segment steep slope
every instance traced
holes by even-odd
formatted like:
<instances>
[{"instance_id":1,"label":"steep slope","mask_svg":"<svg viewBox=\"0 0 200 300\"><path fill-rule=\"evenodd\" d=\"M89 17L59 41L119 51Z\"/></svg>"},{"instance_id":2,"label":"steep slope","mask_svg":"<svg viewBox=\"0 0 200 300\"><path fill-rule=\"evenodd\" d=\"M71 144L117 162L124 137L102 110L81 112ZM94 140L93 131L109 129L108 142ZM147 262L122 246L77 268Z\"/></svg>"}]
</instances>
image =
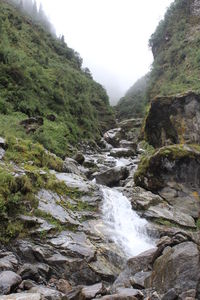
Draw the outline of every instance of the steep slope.
<instances>
[{"instance_id":1,"label":"steep slope","mask_svg":"<svg viewBox=\"0 0 200 300\"><path fill-rule=\"evenodd\" d=\"M143 117L145 113L145 106L147 102L146 92L148 84L149 78L149 74L147 74L136 82L127 92L124 97L120 99L116 107L117 114L117 118L121 120L134 117L138 118L139 117Z\"/></svg>"},{"instance_id":2,"label":"steep slope","mask_svg":"<svg viewBox=\"0 0 200 300\"><path fill-rule=\"evenodd\" d=\"M151 100L158 95L168 95L185 92L189 90L199 91L200 52L199 47L200 38L199 34L200 18L199 0L175 0L167 11L164 19L159 24L154 34L152 35L149 43L154 56L154 62L152 68L149 93L149 97Z\"/></svg>"},{"instance_id":3,"label":"steep slope","mask_svg":"<svg viewBox=\"0 0 200 300\"><path fill-rule=\"evenodd\" d=\"M0 1L0 70L0 135L16 134L21 137L27 137L25 130L19 124L19 122L30 117L39 116L43 118L39 125L37 130L32 130L28 137L35 141L39 141L48 149L61 156L65 156L68 150L68 145L75 143L84 139L89 139L93 140L99 137L102 132L114 124L114 119L112 111L109 105L108 97L101 85L92 80L90 75L81 68L82 60L78 53L68 47L62 39L60 40L55 38L38 24L33 22L30 18L21 13L19 9L5 1Z\"/></svg>"}]
</instances>

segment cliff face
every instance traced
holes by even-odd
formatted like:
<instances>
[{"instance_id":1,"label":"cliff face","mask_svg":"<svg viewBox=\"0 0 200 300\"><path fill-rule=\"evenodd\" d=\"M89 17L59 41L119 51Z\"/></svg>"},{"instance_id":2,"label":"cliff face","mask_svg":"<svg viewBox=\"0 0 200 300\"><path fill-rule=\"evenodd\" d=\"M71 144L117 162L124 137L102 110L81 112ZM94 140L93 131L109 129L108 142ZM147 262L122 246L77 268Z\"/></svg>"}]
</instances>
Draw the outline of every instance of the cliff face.
<instances>
[{"instance_id":1,"label":"cliff face","mask_svg":"<svg viewBox=\"0 0 200 300\"><path fill-rule=\"evenodd\" d=\"M7 134L16 134L20 137L27 137L24 129L18 124L29 117L42 117L43 120L37 130L32 130L28 137L43 144L47 148L58 155L64 156L68 150L68 144L76 144L83 139L92 140L99 138L103 131L114 125L114 119L113 115L106 92L101 85L95 82L89 73L81 67L82 60L77 52L67 46L63 39L58 39L54 37L41 26L22 13L18 8L6 1L0 1L0 59L0 128L0 134L4 136Z\"/></svg>"}]
</instances>

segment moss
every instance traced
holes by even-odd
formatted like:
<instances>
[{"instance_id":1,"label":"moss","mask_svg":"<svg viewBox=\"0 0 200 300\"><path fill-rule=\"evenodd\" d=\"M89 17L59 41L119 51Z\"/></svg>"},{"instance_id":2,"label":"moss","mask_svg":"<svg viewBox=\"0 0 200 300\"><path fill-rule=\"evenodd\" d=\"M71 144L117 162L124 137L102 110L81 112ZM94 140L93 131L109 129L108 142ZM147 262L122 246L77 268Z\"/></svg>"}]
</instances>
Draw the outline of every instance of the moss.
<instances>
[{"instance_id":1,"label":"moss","mask_svg":"<svg viewBox=\"0 0 200 300\"><path fill-rule=\"evenodd\" d=\"M193 159L195 158L200 159L200 152L196 149L200 149L200 145L169 145L171 146L166 146L152 152L151 151L151 155L147 155L142 157L137 170L134 175L134 180L136 184L143 187L147 187L145 181L145 177L148 177L149 183L147 183L151 185L152 190L162 188L163 186L162 180L160 172L161 172L163 159L167 158L170 162L177 162L185 158L189 158ZM152 183L151 178L153 178Z\"/></svg>"},{"instance_id":2,"label":"moss","mask_svg":"<svg viewBox=\"0 0 200 300\"><path fill-rule=\"evenodd\" d=\"M6 141L7 147L6 153L4 159L4 160L8 161L12 161L18 164L27 163L31 164L29 163L31 162L36 166L41 167L45 167L59 171L62 171L63 161L59 158L45 150L43 146L37 143L34 143L29 140L15 139L17 138L12 137L8 137Z\"/></svg>"},{"instance_id":3,"label":"moss","mask_svg":"<svg viewBox=\"0 0 200 300\"><path fill-rule=\"evenodd\" d=\"M196 222L197 229L200 230L200 218L198 218L198 220Z\"/></svg>"}]
</instances>

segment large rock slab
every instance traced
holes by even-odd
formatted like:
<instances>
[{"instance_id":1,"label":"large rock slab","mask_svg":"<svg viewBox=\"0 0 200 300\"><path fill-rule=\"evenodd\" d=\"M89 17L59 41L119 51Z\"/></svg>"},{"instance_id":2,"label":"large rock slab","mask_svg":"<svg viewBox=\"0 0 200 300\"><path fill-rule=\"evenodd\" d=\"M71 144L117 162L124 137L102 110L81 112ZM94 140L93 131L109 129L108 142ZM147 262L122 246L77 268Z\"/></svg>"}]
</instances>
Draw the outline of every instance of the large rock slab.
<instances>
[{"instance_id":1,"label":"large rock slab","mask_svg":"<svg viewBox=\"0 0 200 300\"><path fill-rule=\"evenodd\" d=\"M26 292L22 293L11 294L7 296L0 296L0 300L42 300L44 299L40 293L28 293L28 295Z\"/></svg>"},{"instance_id":2,"label":"large rock slab","mask_svg":"<svg viewBox=\"0 0 200 300\"><path fill-rule=\"evenodd\" d=\"M95 176L96 180L97 183L100 184L108 186L113 186L118 184L120 180L124 180L128 177L129 173L128 169L125 167L115 167L110 169L109 169L101 173L100 173Z\"/></svg>"},{"instance_id":3,"label":"large rock slab","mask_svg":"<svg viewBox=\"0 0 200 300\"><path fill-rule=\"evenodd\" d=\"M146 282L146 287L152 287L156 289L159 293L164 294L169 290L173 288L180 294L191 289L196 289L199 281L200 276L199 269L200 271L199 252L197 245L192 242L184 242L172 247L166 247L161 256L156 259L153 266L153 271L151 276Z\"/></svg>"},{"instance_id":4,"label":"large rock slab","mask_svg":"<svg viewBox=\"0 0 200 300\"><path fill-rule=\"evenodd\" d=\"M196 227L196 225L194 219L190 216L186 214L182 213L177 209L176 209L169 205L165 203L154 206L151 206L144 212L144 216L149 219L157 220L158 222L167 221L171 222L171 224L176 224L183 227L195 229Z\"/></svg>"},{"instance_id":5,"label":"large rock slab","mask_svg":"<svg viewBox=\"0 0 200 300\"><path fill-rule=\"evenodd\" d=\"M114 148L110 151L110 155L116 158L127 157L132 157L136 155L136 150L131 149L127 148Z\"/></svg>"},{"instance_id":6,"label":"large rock slab","mask_svg":"<svg viewBox=\"0 0 200 300\"><path fill-rule=\"evenodd\" d=\"M62 207L62 206L58 204L62 202L61 201L60 197L56 194L50 191L42 189L39 192L37 195L38 201L39 199L38 209L46 213L51 215L52 217L56 219L61 223L66 224L66 223L74 225L78 225L79 224L75 219L70 216L69 212Z\"/></svg>"},{"instance_id":7,"label":"large rock slab","mask_svg":"<svg viewBox=\"0 0 200 300\"><path fill-rule=\"evenodd\" d=\"M22 278L18 275L12 271L4 271L0 273L0 294L1 294L5 295L10 293L16 289L21 282L22 280Z\"/></svg>"},{"instance_id":8,"label":"large rock slab","mask_svg":"<svg viewBox=\"0 0 200 300\"><path fill-rule=\"evenodd\" d=\"M171 144L183 144L181 143L193 144L195 143L200 144L200 95L193 92L189 92L181 95L174 96L158 97L152 102L146 121L145 128L145 135L149 143L155 147L160 147Z\"/></svg>"}]
</instances>

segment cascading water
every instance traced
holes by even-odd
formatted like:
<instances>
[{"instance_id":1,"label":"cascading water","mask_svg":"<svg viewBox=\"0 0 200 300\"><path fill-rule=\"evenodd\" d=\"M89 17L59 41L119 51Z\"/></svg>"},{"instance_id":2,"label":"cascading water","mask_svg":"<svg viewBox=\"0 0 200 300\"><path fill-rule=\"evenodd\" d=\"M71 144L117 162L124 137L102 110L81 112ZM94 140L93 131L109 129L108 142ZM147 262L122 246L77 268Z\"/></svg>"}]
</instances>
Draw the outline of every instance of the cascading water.
<instances>
[{"instance_id":1,"label":"cascading water","mask_svg":"<svg viewBox=\"0 0 200 300\"><path fill-rule=\"evenodd\" d=\"M110 236L115 243L120 247L127 256L127 257L131 257L151 248L155 245L151 242L146 233L146 229L147 221L139 217L132 209L131 204L127 198L120 192L116 189L112 188L102 187L103 197L104 198L102 210L103 218Z\"/></svg>"}]
</instances>

